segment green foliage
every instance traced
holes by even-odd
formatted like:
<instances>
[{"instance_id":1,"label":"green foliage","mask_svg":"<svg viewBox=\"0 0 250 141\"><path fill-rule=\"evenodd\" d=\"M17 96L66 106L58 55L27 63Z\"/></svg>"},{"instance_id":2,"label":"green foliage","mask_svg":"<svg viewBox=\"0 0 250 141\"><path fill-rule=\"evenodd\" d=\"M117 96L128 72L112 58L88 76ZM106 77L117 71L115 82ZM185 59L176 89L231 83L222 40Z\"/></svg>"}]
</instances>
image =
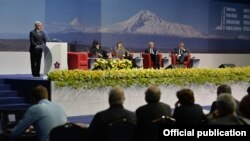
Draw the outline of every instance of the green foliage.
<instances>
[{"instance_id":1,"label":"green foliage","mask_svg":"<svg viewBox=\"0 0 250 141\"><path fill-rule=\"evenodd\" d=\"M130 60L124 59L120 60L118 59L97 59L94 65L94 67L95 65L94 70L114 70L127 69L131 69L132 67L132 62Z\"/></svg>"},{"instance_id":2,"label":"green foliage","mask_svg":"<svg viewBox=\"0 0 250 141\"><path fill-rule=\"evenodd\" d=\"M144 86L153 85L151 84L158 85L177 85L182 86L191 84L195 84L202 85L208 83L217 85L221 84L241 82L250 82L250 67L237 67L233 68L225 68L211 69L199 68L185 69L181 68L177 69L162 69L158 70L150 69L126 69L116 70L118 69L110 70L91 70L87 71L77 70L59 70L49 73L48 78L53 81L54 81L57 86L62 87L67 86L75 88L86 88L84 89L90 88L103 87L112 86L110 87L117 86L128 87L133 85Z\"/></svg>"}]
</instances>

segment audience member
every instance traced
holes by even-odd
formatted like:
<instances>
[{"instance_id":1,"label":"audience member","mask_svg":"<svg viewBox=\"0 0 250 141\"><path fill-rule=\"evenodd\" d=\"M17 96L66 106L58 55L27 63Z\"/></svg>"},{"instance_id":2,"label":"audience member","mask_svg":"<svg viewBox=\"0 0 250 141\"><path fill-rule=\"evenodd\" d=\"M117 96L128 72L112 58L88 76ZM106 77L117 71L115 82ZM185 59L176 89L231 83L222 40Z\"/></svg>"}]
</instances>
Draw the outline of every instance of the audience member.
<instances>
[{"instance_id":1,"label":"audience member","mask_svg":"<svg viewBox=\"0 0 250 141\"><path fill-rule=\"evenodd\" d=\"M240 112L242 116L249 119L250 121L250 108L249 110L250 104L250 95L249 94L245 96L244 96L240 102L239 107Z\"/></svg>"},{"instance_id":2,"label":"audience member","mask_svg":"<svg viewBox=\"0 0 250 141\"><path fill-rule=\"evenodd\" d=\"M177 57L177 61L180 63L183 63L190 52L188 51L190 50L185 49L184 44L183 42L180 42L177 48L174 49L174 53L175 53Z\"/></svg>"},{"instance_id":3,"label":"audience member","mask_svg":"<svg viewBox=\"0 0 250 141\"><path fill-rule=\"evenodd\" d=\"M247 90L248 95L250 95L250 85Z\"/></svg>"},{"instance_id":4,"label":"audience member","mask_svg":"<svg viewBox=\"0 0 250 141\"><path fill-rule=\"evenodd\" d=\"M173 114L173 118L175 119L177 124L201 124L205 116L204 115L203 110L201 106L197 104L195 104L195 100L193 91L190 89L182 89L179 91L177 91L176 95L178 99L178 100L175 105L175 109Z\"/></svg>"},{"instance_id":5,"label":"audience member","mask_svg":"<svg viewBox=\"0 0 250 141\"><path fill-rule=\"evenodd\" d=\"M238 116L236 116L236 108L237 106L235 100L231 95L227 94L220 94L217 98L216 104L217 108L213 111L213 115L214 115L212 119L209 119L209 124L222 125L243 125L247 124L248 125L250 123L249 120L246 119L242 117Z\"/></svg>"},{"instance_id":6,"label":"audience member","mask_svg":"<svg viewBox=\"0 0 250 141\"><path fill-rule=\"evenodd\" d=\"M92 48L91 46L89 53L90 51L91 56L99 58L108 58L108 54L107 51L103 50L101 47L101 45L99 41L98 40L94 40L92 46Z\"/></svg>"},{"instance_id":7,"label":"audience member","mask_svg":"<svg viewBox=\"0 0 250 141\"><path fill-rule=\"evenodd\" d=\"M11 132L11 136L15 138L19 136L23 133L32 125L33 125L36 131L38 138L39 141L49 141L49 136L50 132L53 128L66 123L67 121L67 117L65 112L61 106L57 104L53 103L48 100L48 93L46 88L40 85L33 89L31 97L32 101L35 105L31 106L26 112L23 118L18 124Z\"/></svg>"},{"instance_id":8,"label":"audience member","mask_svg":"<svg viewBox=\"0 0 250 141\"><path fill-rule=\"evenodd\" d=\"M139 139L137 140L148 140L150 135L150 131L153 120L160 118L163 116L166 116L171 117L171 107L167 104L160 102L161 92L158 86L149 86L145 93L145 100L147 103L147 104L140 107L136 110L137 122L138 128L137 132L138 131L137 135Z\"/></svg>"},{"instance_id":9,"label":"audience member","mask_svg":"<svg viewBox=\"0 0 250 141\"><path fill-rule=\"evenodd\" d=\"M119 43L118 41L116 47L115 52L115 56L120 59L127 59L132 60L129 55L129 51L124 47L124 43L120 41Z\"/></svg>"},{"instance_id":10,"label":"audience member","mask_svg":"<svg viewBox=\"0 0 250 141\"><path fill-rule=\"evenodd\" d=\"M132 67L134 68L138 68L138 67L135 60L131 54L130 56L130 52L124 47L124 43L120 41L118 42L117 43L115 51L115 57L121 59L126 59L131 61L132 63Z\"/></svg>"},{"instance_id":11,"label":"audience member","mask_svg":"<svg viewBox=\"0 0 250 141\"><path fill-rule=\"evenodd\" d=\"M154 62L154 66L153 66L156 70L156 68L159 69L160 67L160 62L158 54L158 51L155 47L155 46L154 42L150 42L148 43L148 47L149 48L145 49L145 53L149 53L151 57L151 61Z\"/></svg>"},{"instance_id":12,"label":"audience member","mask_svg":"<svg viewBox=\"0 0 250 141\"><path fill-rule=\"evenodd\" d=\"M123 105L125 98L123 89L122 89L118 87L115 87L111 89L109 95L109 103L110 107L107 109L103 111L97 113L94 117L88 129L89 133L89 139L92 140L105 140L105 129L108 124L118 119L125 118L129 121L134 124L136 124L136 117L134 113L124 108Z\"/></svg>"},{"instance_id":13,"label":"audience member","mask_svg":"<svg viewBox=\"0 0 250 141\"><path fill-rule=\"evenodd\" d=\"M222 94L227 94L232 95L232 91L230 86L225 84L218 86L217 89L217 97ZM212 104L210 111L209 115L210 114L213 113L214 109L215 111L217 107L216 106L216 102L215 100ZM235 100L237 107L236 112L239 116L240 113L238 108L239 106L239 101L235 99Z\"/></svg>"}]
</instances>

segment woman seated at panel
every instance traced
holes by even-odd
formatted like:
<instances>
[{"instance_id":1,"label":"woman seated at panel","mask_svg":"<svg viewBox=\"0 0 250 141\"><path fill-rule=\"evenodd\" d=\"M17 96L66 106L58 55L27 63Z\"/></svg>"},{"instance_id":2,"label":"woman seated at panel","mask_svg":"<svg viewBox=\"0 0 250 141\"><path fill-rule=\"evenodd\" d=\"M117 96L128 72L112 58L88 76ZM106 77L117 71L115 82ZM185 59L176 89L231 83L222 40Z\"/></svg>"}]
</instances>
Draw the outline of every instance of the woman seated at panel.
<instances>
[{"instance_id":1,"label":"woman seated at panel","mask_svg":"<svg viewBox=\"0 0 250 141\"><path fill-rule=\"evenodd\" d=\"M92 48L91 46L89 53L90 51L90 57L103 58L108 58L108 54L107 51L103 50L101 47L101 45L99 41L98 40L94 40L92 46Z\"/></svg>"},{"instance_id":2,"label":"woman seated at panel","mask_svg":"<svg viewBox=\"0 0 250 141\"><path fill-rule=\"evenodd\" d=\"M117 41L116 47L114 53L115 51L115 57L121 59L125 59L132 60L132 58L129 54L129 51L124 47L124 43L120 41L118 43Z\"/></svg>"},{"instance_id":3,"label":"woman seated at panel","mask_svg":"<svg viewBox=\"0 0 250 141\"><path fill-rule=\"evenodd\" d=\"M130 55L129 51L124 47L124 43L120 41L118 43L117 41L116 47L114 53L115 51L115 57L121 59L127 59L131 61L132 61L133 68L138 68L138 67L135 60L132 55Z\"/></svg>"}]
</instances>

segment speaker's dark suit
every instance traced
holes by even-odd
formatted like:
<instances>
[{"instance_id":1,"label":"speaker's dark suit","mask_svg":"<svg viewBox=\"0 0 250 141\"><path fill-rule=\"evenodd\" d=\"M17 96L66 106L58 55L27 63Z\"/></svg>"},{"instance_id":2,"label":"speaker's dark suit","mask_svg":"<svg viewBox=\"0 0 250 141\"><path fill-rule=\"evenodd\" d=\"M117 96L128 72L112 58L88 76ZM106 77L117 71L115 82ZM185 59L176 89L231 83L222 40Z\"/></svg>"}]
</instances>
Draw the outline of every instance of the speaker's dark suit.
<instances>
[{"instance_id":1,"label":"speaker's dark suit","mask_svg":"<svg viewBox=\"0 0 250 141\"><path fill-rule=\"evenodd\" d=\"M151 53L150 48L146 48L148 49L145 49L145 53L150 53L152 63L153 62L154 62L154 66L152 67L157 68L159 69L160 67L160 62L158 61L160 61L158 57L158 50L154 48L153 48Z\"/></svg>"},{"instance_id":2,"label":"speaker's dark suit","mask_svg":"<svg viewBox=\"0 0 250 141\"><path fill-rule=\"evenodd\" d=\"M37 30L32 30L29 35L30 41L30 47L29 52L30 50L31 69L33 77L34 76L38 76L39 78L40 74L40 69L42 53L43 49L42 48L38 48L40 44L41 45L45 45L47 40L47 37L43 31L40 31L38 34Z\"/></svg>"}]
</instances>

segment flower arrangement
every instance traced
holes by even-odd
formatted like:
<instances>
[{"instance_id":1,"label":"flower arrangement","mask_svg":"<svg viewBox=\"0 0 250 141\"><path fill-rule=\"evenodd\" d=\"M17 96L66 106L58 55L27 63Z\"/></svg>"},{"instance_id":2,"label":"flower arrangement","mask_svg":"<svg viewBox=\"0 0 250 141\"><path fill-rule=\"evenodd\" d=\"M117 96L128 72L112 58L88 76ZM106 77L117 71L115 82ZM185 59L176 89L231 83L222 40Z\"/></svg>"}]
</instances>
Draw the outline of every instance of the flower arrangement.
<instances>
[{"instance_id":1,"label":"flower arrangement","mask_svg":"<svg viewBox=\"0 0 250 141\"><path fill-rule=\"evenodd\" d=\"M181 68L177 69L162 69L158 70L152 69L142 69L104 70L90 70L86 71L78 70L57 70L50 73L48 75L49 80L54 81L57 86L62 87L67 86L75 88L89 88L121 86L125 87L134 86L132 85L146 86L154 84L155 85L177 85L179 86L195 84L201 85L208 84L213 84L215 85L242 82L250 83L250 67L234 67L236 68L213 69L199 68L185 69Z\"/></svg>"},{"instance_id":2,"label":"flower arrangement","mask_svg":"<svg viewBox=\"0 0 250 141\"><path fill-rule=\"evenodd\" d=\"M127 69L131 69L132 67L132 62L130 60L124 59L121 60L117 59L97 59L94 65L94 70L114 70Z\"/></svg>"}]
</instances>

